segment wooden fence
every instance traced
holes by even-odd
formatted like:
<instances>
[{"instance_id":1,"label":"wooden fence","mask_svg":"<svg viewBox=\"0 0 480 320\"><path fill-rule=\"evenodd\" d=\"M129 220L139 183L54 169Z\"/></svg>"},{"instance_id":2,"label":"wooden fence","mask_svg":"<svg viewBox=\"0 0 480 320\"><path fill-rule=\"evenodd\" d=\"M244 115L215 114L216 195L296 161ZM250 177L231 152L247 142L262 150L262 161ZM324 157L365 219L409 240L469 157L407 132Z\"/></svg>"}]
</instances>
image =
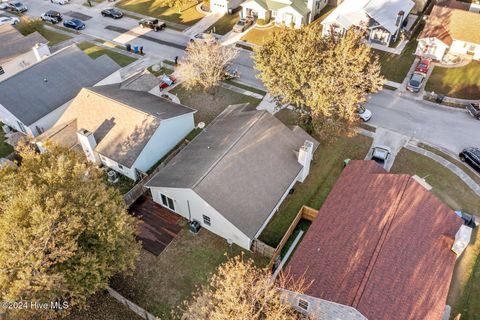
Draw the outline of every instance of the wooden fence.
<instances>
[{"instance_id":1,"label":"wooden fence","mask_svg":"<svg viewBox=\"0 0 480 320\"><path fill-rule=\"evenodd\" d=\"M107 290L110 295L118 301L126 306L131 310L141 317L146 320L159 320L159 318L158 318L144 309L124 297L119 293L113 289L109 287L108 286Z\"/></svg>"},{"instance_id":2,"label":"wooden fence","mask_svg":"<svg viewBox=\"0 0 480 320\"><path fill-rule=\"evenodd\" d=\"M289 227L274 251L269 264L268 267L270 269L272 268L278 256L280 255L283 248L290 237L294 231L298 224L301 219L312 221L316 218L318 214L318 210L316 210L310 207L303 205L297 214Z\"/></svg>"},{"instance_id":3,"label":"wooden fence","mask_svg":"<svg viewBox=\"0 0 480 320\"><path fill-rule=\"evenodd\" d=\"M252 251L268 258L272 258L275 252L275 248L272 247L257 239L254 239L252 243Z\"/></svg>"}]
</instances>

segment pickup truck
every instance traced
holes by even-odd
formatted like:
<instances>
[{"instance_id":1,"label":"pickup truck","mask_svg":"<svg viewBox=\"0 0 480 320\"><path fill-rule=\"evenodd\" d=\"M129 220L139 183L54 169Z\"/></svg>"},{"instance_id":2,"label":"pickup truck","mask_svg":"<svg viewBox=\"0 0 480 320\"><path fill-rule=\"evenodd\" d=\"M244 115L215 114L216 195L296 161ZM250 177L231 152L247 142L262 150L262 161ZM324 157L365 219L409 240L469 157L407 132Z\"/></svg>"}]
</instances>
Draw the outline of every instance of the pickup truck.
<instances>
[{"instance_id":1,"label":"pickup truck","mask_svg":"<svg viewBox=\"0 0 480 320\"><path fill-rule=\"evenodd\" d=\"M467 110L470 115L478 120L480 120L480 107L478 104L470 103L471 104L467 104L466 107Z\"/></svg>"},{"instance_id":2,"label":"pickup truck","mask_svg":"<svg viewBox=\"0 0 480 320\"><path fill-rule=\"evenodd\" d=\"M144 19L141 19L138 23L141 28L149 28L155 31L156 32L161 30L165 28L166 27L166 23L165 22L161 22L157 19L148 18Z\"/></svg>"}]
</instances>

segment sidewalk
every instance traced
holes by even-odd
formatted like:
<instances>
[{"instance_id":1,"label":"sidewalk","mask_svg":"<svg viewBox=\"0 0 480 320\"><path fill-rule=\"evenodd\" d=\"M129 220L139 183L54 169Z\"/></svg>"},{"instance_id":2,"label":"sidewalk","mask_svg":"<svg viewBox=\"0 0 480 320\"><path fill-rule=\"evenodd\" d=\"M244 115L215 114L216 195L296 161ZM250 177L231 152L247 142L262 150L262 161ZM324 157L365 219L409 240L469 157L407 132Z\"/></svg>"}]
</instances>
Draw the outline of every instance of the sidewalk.
<instances>
[{"instance_id":1,"label":"sidewalk","mask_svg":"<svg viewBox=\"0 0 480 320\"><path fill-rule=\"evenodd\" d=\"M209 28L219 20L222 16L219 12L214 14L210 14L201 19L201 20L192 26L184 30L183 33L188 36L193 36L199 33L203 32Z\"/></svg>"}]
</instances>

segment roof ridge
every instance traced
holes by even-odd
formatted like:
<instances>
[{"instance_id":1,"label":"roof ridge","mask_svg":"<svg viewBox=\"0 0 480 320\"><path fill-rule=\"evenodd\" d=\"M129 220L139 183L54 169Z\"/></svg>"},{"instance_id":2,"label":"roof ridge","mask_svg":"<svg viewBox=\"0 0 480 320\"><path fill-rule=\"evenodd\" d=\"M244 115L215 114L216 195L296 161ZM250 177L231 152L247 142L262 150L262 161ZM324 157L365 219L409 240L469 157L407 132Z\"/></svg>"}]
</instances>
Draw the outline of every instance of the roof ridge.
<instances>
[{"instance_id":1,"label":"roof ridge","mask_svg":"<svg viewBox=\"0 0 480 320\"><path fill-rule=\"evenodd\" d=\"M409 182L413 178L409 175L408 178L404 180L401 188L399 191L394 203L387 212L388 220L385 224L381 231L380 237L369 261L367 268L358 288L354 298L351 306L357 309L363 296L364 291L372 273L375 265L384 243L392 225L398 211L400 204L401 203Z\"/></svg>"},{"instance_id":2,"label":"roof ridge","mask_svg":"<svg viewBox=\"0 0 480 320\"><path fill-rule=\"evenodd\" d=\"M200 182L208 176L208 175L218 164L228 153L251 129L259 120L265 116L266 112L266 111L259 113L259 116L242 132L238 138L234 140L230 146L222 153L218 159L213 162L211 166L207 169L203 175L195 181L191 187L191 189L193 189L200 184ZM217 121L217 119L212 123L212 124Z\"/></svg>"}]
</instances>

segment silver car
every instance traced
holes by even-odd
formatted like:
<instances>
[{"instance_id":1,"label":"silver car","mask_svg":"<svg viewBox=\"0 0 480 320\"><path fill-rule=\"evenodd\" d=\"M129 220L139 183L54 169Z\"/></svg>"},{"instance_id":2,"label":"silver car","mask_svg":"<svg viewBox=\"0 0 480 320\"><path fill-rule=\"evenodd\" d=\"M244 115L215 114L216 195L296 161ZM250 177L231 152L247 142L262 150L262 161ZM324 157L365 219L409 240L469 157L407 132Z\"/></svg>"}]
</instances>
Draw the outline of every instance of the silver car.
<instances>
[{"instance_id":1,"label":"silver car","mask_svg":"<svg viewBox=\"0 0 480 320\"><path fill-rule=\"evenodd\" d=\"M249 27L253 24L254 20L253 18L249 17L245 18L243 18L238 21L233 28L233 32L235 32L240 33L245 31Z\"/></svg>"},{"instance_id":2,"label":"silver car","mask_svg":"<svg viewBox=\"0 0 480 320\"><path fill-rule=\"evenodd\" d=\"M385 164L390 156L392 152L390 147L384 145L380 145L372 148L372 151L371 160L373 160L379 164L384 168Z\"/></svg>"}]
</instances>

